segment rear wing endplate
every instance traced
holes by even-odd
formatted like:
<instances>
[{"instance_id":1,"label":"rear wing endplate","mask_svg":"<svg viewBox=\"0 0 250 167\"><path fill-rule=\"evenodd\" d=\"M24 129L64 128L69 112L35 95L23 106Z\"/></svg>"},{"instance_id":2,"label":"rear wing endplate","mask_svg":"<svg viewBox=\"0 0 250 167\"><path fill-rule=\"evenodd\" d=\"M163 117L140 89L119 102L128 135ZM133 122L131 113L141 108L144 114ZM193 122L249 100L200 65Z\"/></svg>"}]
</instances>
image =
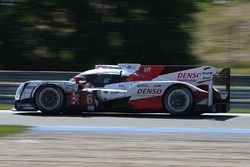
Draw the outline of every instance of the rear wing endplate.
<instances>
[{"instance_id":1,"label":"rear wing endplate","mask_svg":"<svg viewBox=\"0 0 250 167\"><path fill-rule=\"evenodd\" d=\"M229 68L224 68L220 73L213 76L213 85L221 85L225 86L225 90L228 94L227 99L226 97L226 101L229 105L230 103L230 82L231 78L230 77L230 73L231 69Z\"/></svg>"}]
</instances>

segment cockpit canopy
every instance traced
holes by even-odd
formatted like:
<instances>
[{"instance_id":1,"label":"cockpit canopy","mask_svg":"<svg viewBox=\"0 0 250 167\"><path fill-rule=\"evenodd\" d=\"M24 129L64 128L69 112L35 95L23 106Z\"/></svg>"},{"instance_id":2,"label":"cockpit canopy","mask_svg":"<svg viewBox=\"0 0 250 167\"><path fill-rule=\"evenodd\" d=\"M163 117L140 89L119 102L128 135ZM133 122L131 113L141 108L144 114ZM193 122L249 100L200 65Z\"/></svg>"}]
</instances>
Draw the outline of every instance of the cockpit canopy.
<instances>
[{"instance_id":1,"label":"cockpit canopy","mask_svg":"<svg viewBox=\"0 0 250 167\"><path fill-rule=\"evenodd\" d=\"M105 69L99 68L101 69L97 69L89 70L79 74L71 79L70 81L75 82L76 80L76 78L81 78L87 82L91 84L95 87L103 87L106 85L115 83L124 82L125 81L127 77L122 75L122 70L120 69Z\"/></svg>"}]
</instances>

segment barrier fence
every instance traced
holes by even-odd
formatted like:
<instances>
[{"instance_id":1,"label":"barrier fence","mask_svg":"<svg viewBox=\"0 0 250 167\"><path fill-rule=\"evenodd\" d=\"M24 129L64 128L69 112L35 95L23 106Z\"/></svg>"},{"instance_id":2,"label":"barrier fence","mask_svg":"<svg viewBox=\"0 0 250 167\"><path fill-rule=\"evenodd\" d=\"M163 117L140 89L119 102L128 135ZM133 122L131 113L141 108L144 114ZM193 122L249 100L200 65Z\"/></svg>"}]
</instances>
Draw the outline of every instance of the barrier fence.
<instances>
[{"instance_id":1,"label":"barrier fence","mask_svg":"<svg viewBox=\"0 0 250 167\"><path fill-rule=\"evenodd\" d=\"M14 96L17 89L20 84L21 83L30 80L67 80L80 73L81 72L77 72L55 71L0 71L0 104L13 104L14 100ZM231 75L231 107L234 108L250 108L250 75Z\"/></svg>"}]
</instances>

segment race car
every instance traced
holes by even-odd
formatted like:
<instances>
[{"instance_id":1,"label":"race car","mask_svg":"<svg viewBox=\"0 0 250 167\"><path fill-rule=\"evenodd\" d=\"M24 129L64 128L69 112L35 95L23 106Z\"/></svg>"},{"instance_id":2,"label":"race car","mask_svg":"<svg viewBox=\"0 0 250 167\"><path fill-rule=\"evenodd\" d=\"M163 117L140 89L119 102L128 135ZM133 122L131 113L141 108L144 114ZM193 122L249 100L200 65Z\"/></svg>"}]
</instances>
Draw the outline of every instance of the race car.
<instances>
[{"instance_id":1,"label":"race car","mask_svg":"<svg viewBox=\"0 0 250 167\"><path fill-rule=\"evenodd\" d=\"M130 111L135 112L139 111L144 112L166 112L177 116L196 115L208 112L228 112L230 108L230 68L225 68L217 75L216 70L213 66L179 66L157 65L125 64L119 64L117 65L96 65L94 69L83 72L68 81L48 81L42 80L28 81L20 85L16 93L14 106L17 111L31 110L34 111L40 111L47 114L52 113L81 111L79 112L104 111ZM219 91L214 86L215 82L225 86L224 91Z\"/></svg>"}]
</instances>

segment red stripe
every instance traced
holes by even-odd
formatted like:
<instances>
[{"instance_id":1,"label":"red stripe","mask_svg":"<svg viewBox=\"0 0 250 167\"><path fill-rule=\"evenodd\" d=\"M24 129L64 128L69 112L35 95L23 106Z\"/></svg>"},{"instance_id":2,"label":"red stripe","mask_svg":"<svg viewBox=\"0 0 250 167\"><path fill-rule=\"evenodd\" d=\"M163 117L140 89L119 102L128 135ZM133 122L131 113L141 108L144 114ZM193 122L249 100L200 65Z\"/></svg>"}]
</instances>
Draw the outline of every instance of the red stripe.
<instances>
[{"instance_id":1,"label":"red stripe","mask_svg":"<svg viewBox=\"0 0 250 167\"><path fill-rule=\"evenodd\" d=\"M137 81L146 81L151 80L160 75L164 69L166 67L162 65L152 65L154 66L146 65L142 65L139 70L133 73L129 76L128 77L126 80L126 82Z\"/></svg>"},{"instance_id":2,"label":"red stripe","mask_svg":"<svg viewBox=\"0 0 250 167\"><path fill-rule=\"evenodd\" d=\"M194 93L196 104L207 98L208 98L208 93L204 92L197 91L195 92Z\"/></svg>"},{"instance_id":3,"label":"red stripe","mask_svg":"<svg viewBox=\"0 0 250 167\"><path fill-rule=\"evenodd\" d=\"M197 82L198 84L203 83L209 81L211 81L211 79L207 80L205 80Z\"/></svg>"},{"instance_id":4,"label":"red stripe","mask_svg":"<svg viewBox=\"0 0 250 167\"><path fill-rule=\"evenodd\" d=\"M162 103L162 98L161 96L157 96L157 97L144 98L142 99L130 100L128 103L136 109L141 110L148 110L155 109L153 110L161 109L163 108Z\"/></svg>"}]
</instances>

